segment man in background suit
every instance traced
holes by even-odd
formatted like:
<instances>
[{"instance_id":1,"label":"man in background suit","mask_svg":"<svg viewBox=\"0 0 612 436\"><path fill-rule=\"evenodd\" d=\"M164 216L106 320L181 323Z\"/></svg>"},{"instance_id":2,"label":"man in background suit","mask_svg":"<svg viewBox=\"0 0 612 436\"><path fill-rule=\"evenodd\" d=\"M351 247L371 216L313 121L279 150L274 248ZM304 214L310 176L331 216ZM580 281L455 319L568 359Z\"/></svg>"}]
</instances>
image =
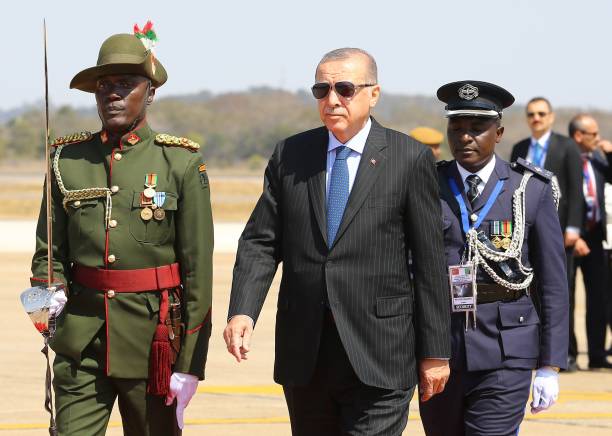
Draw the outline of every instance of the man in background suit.
<instances>
[{"instance_id":1,"label":"man in background suit","mask_svg":"<svg viewBox=\"0 0 612 436\"><path fill-rule=\"evenodd\" d=\"M589 365L589 369L612 369L612 365L606 359L605 342L611 292L608 274L607 258L601 242L606 239L606 211L604 194L605 182L612 182L612 142L600 140L598 122L589 114L579 114L573 118L569 124L569 135L579 146L583 171L583 181L582 186L585 204L584 223L581 229L581 234L574 247L575 260L574 275L577 267L581 267L586 294L586 319ZM575 289L575 278L570 284L570 318L573 318Z\"/></svg>"},{"instance_id":2,"label":"man in background suit","mask_svg":"<svg viewBox=\"0 0 612 436\"><path fill-rule=\"evenodd\" d=\"M384 128L369 116L380 95L375 59L362 49L337 49L325 55L318 65L312 91L325 126L295 135L278 143L265 171L264 190L240 238L233 280L227 327L223 333L230 353L239 361L249 353L252 331L279 263L283 264L276 322L275 381L283 385L294 435L400 435L406 426L409 402L418 381L424 401L442 390L449 374L448 361L450 353L448 297L438 193L433 156L428 148L401 133ZM407 251L412 249L414 281L409 278Z\"/></svg>"},{"instance_id":3,"label":"man in background suit","mask_svg":"<svg viewBox=\"0 0 612 436\"><path fill-rule=\"evenodd\" d=\"M549 101L543 97L534 97L528 103L526 109L527 122L532 133L531 137L523 140L514 145L511 154L511 163L521 157L532 163L553 173L559 188L561 196L558 208L559 219L564 236L568 279L569 287L573 281L574 245L580 236L580 229L582 225L584 202L582 191L582 162L579 151L571 139L552 131L555 115ZM568 357L568 371L576 371L577 344L573 330L573 320L570 316L570 337Z\"/></svg>"}]
</instances>

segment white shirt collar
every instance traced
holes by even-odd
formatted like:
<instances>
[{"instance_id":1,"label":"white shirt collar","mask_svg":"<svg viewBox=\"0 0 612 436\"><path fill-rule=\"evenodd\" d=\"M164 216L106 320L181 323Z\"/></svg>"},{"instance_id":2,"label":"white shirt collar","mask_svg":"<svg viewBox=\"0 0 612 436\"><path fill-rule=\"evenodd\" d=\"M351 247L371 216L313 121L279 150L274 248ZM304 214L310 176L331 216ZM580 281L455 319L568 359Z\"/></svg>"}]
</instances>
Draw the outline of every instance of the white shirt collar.
<instances>
[{"instance_id":1,"label":"white shirt collar","mask_svg":"<svg viewBox=\"0 0 612 436\"><path fill-rule=\"evenodd\" d=\"M479 176L482 181L480 187L484 187L488 181L491 175L494 170L496 162L496 157L494 153L492 158L482 169L475 173L471 173L464 168L457 162L457 167L464 185L468 186L465 181L468 176L472 174Z\"/></svg>"},{"instance_id":2,"label":"white shirt collar","mask_svg":"<svg viewBox=\"0 0 612 436\"><path fill-rule=\"evenodd\" d=\"M532 136L531 139L531 146L534 146L536 142L543 146L547 143L551 135L552 132L553 131L549 130L537 140Z\"/></svg>"},{"instance_id":3,"label":"white shirt collar","mask_svg":"<svg viewBox=\"0 0 612 436\"><path fill-rule=\"evenodd\" d=\"M328 145L328 152L329 152L340 146L345 146L358 153L363 154L364 147L371 128L372 123L369 117L364 127L354 136L350 140L343 144L335 137L331 131L328 131L329 140Z\"/></svg>"}]
</instances>

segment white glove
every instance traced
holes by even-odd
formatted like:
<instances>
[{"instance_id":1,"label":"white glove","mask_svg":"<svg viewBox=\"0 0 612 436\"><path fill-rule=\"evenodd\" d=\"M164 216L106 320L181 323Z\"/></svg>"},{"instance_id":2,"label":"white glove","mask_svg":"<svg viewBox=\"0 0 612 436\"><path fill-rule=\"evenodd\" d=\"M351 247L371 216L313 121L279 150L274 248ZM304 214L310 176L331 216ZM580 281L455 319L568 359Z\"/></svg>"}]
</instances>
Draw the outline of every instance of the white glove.
<instances>
[{"instance_id":1,"label":"white glove","mask_svg":"<svg viewBox=\"0 0 612 436\"><path fill-rule=\"evenodd\" d=\"M49 301L49 316L59 316L61 312L62 312L67 301L67 298L65 294L64 290L59 290L53 294Z\"/></svg>"},{"instance_id":2,"label":"white glove","mask_svg":"<svg viewBox=\"0 0 612 436\"><path fill-rule=\"evenodd\" d=\"M549 367L542 367L537 370L533 383L532 395L531 412L533 415L549 408L556 402L559 392L558 373Z\"/></svg>"},{"instance_id":3,"label":"white glove","mask_svg":"<svg viewBox=\"0 0 612 436\"><path fill-rule=\"evenodd\" d=\"M186 408L197 389L199 381L198 377L194 375L182 373L173 373L170 380L169 392L166 398L166 405L168 406L172 404L175 398L177 401L176 414L178 426L183 430L184 424L183 416L185 408Z\"/></svg>"}]
</instances>

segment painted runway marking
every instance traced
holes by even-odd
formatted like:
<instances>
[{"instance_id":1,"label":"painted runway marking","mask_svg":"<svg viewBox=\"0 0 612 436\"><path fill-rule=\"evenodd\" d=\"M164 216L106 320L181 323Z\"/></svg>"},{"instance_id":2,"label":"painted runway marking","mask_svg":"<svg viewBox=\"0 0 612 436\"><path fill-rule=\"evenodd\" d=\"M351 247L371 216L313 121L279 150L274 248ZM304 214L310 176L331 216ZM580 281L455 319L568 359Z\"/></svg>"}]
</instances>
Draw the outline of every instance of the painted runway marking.
<instances>
[{"instance_id":1,"label":"painted runway marking","mask_svg":"<svg viewBox=\"0 0 612 436\"><path fill-rule=\"evenodd\" d=\"M203 385L198 390L198 394L259 395L279 397L283 395L282 387L278 385L237 385L209 386ZM271 417L227 418L217 418L195 419L186 420L185 424L190 426L209 425L235 425L258 424L289 424L288 416ZM526 413L525 420L573 421L586 420L612 420L612 412L545 412L535 415ZM559 398L560 403L573 401L578 402L612 402L612 392L597 392L561 391ZM49 425L46 423L0 423L0 431L46 429ZM418 413L411 413L408 420L413 421L421 420ZM109 427L120 427L121 423L117 421L109 422Z\"/></svg>"}]
</instances>

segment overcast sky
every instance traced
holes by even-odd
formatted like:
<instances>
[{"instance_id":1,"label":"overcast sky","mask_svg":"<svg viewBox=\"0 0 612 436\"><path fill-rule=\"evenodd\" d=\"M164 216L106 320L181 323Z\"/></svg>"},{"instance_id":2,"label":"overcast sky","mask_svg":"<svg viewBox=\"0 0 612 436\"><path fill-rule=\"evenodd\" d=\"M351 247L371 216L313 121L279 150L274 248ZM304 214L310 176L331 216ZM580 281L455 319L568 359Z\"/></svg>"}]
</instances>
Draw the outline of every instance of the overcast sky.
<instances>
[{"instance_id":1,"label":"overcast sky","mask_svg":"<svg viewBox=\"0 0 612 436\"><path fill-rule=\"evenodd\" d=\"M377 60L383 91L407 94L435 95L436 88L447 82L465 79L490 81L505 87L522 103L535 95L547 95L556 106L612 109L612 0L437 0L302 1L282 0L184 1L178 0L116 1L23 0L3 2L0 19L1 55L0 110L39 101L43 96L42 19L47 18L51 103L94 106L92 95L67 88L71 79L79 70L95 65L100 44L113 33L131 33L134 23L144 24L150 17L160 38L155 52L169 73L169 81L158 92L158 96L210 90L217 93L263 85L295 90L312 86L315 66L324 52L343 46L356 46L370 51Z\"/></svg>"}]
</instances>

